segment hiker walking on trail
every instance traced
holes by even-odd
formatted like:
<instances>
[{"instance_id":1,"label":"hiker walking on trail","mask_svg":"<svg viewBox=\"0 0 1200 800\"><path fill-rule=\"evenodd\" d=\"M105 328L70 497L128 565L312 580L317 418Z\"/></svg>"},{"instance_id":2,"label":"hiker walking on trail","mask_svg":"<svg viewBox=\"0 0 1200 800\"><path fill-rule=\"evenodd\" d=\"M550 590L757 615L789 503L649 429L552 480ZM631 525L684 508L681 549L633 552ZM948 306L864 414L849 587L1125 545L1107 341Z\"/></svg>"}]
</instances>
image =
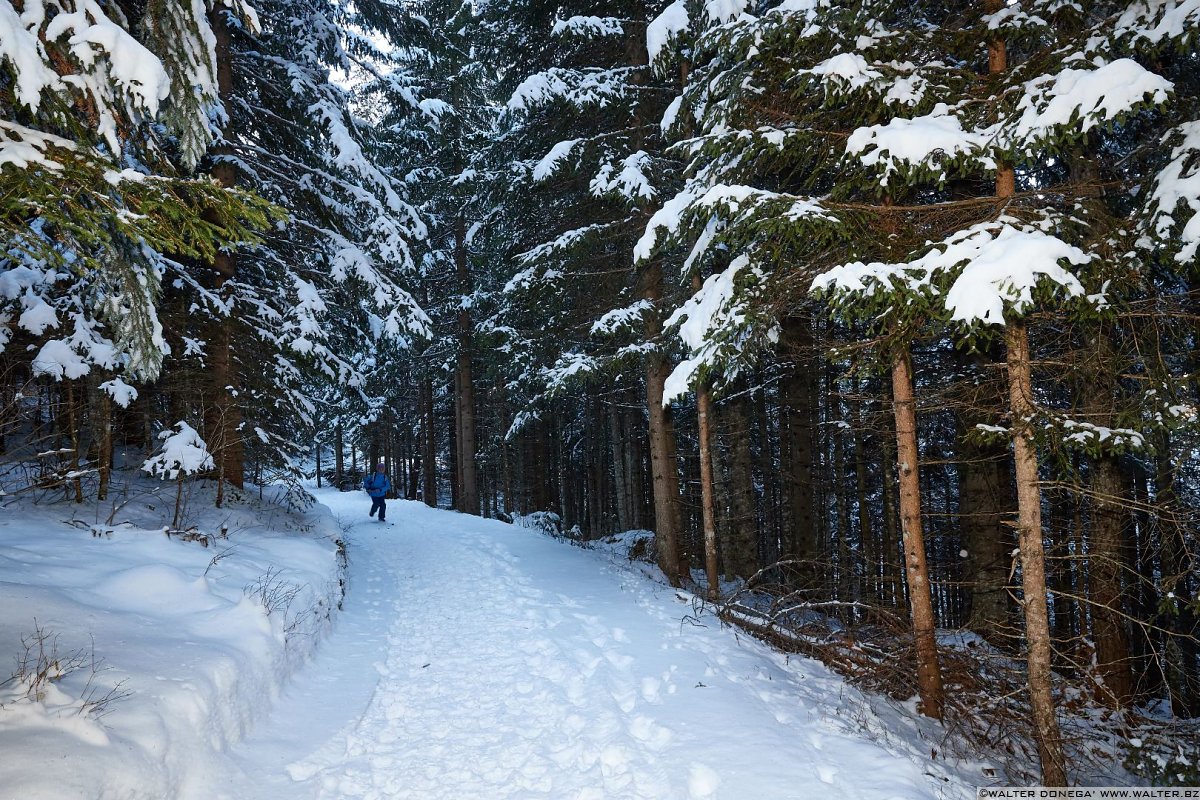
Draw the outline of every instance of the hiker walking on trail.
<instances>
[{"instance_id":1,"label":"hiker walking on trail","mask_svg":"<svg viewBox=\"0 0 1200 800\"><path fill-rule=\"evenodd\" d=\"M372 506L368 516L374 516L378 510L378 518L380 522L385 522L386 507L385 502L386 494L391 490L391 485L383 462L377 464L375 472L364 478L363 483L364 488L372 499Z\"/></svg>"}]
</instances>

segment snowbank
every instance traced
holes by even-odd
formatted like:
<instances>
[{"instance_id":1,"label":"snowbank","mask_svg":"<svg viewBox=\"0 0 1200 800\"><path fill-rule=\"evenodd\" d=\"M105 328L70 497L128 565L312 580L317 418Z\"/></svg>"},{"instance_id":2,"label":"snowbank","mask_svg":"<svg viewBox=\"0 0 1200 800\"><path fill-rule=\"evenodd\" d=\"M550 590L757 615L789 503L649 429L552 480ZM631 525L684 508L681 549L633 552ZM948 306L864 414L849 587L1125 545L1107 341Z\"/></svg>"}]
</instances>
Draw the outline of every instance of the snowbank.
<instances>
[{"instance_id":1,"label":"snowbank","mask_svg":"<svg viewBox=\"0 0 1200 800\"><path fill-rule=\"evenodd\" d=\"M110 503L83 505L27 495L0 510L0 681L0 798L35 800L54 798L186 798L194 794L205 772L217 766L217 753L241 737L270 704L285 678L312 653L341 597L338 523L322 505L299 513L279 505L283 492L268 490L261 501L247 497L216 510L207 491L199 488L189 500L188 539L166 535L161 525L174 511L174 485L134 480Z\"/></svg>"}]
</instances>

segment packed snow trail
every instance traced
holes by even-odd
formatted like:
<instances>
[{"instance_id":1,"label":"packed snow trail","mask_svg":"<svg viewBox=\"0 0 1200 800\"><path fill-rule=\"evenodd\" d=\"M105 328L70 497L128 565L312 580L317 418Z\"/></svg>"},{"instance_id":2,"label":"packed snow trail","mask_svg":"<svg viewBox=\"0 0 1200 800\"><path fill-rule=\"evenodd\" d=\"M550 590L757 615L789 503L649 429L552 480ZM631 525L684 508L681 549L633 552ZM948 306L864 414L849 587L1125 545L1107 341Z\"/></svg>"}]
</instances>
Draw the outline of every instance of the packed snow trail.
<instances>
[{"instance_id":1,"label":"packed snow trail","mask_svg":"<svg viewBox=\"0 0 1200 800\"><path fill-rule=\"evenodd\" d=\"M675 592L597 553L564 544L525 529L403 502L389 502L390 526L366 520L369 504L361 494L325 492L318 496L345 520L363 519L348 532L351 573L345 608L334 632L257 733L230 754L241 770L202 790L210 797L262 800L266 798L464 800L531 798L558 800L752 798L835 798L875 800L974 796L974 791L918 754L920 747L893 738L883 745L863 735L873 720L856 693L814 661L788 659L716 625L710 616L699 625L684 620L694 609Z\"/></svg>"}]
</instances>

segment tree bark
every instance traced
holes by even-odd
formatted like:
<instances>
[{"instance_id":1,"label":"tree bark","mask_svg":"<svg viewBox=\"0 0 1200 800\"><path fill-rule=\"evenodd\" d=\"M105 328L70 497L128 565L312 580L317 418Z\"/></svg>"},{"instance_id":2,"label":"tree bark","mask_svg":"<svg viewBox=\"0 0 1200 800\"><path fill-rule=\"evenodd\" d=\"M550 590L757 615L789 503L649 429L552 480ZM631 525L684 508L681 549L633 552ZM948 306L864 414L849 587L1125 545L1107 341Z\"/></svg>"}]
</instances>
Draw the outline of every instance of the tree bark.
<instances>
[{"instance_id":1,"label":"tree bark","mask_svg":"<svg viewBox=\"0 0 1200 800\"><path fill-rule=\"evenodd\" d=\"M719 575L717 537L715 514L713 463L711 446L712 402L711 394L707 386L701 385L697 391L699 451L700 463L701 503L705 566L708 583L707 597L711 601L717 601L719 597Z\"/></svg>"},{"instance_id":2,"label":"tree bark","mask_svg":"<svg viewBox=\"0 0 1200 800\"><path fill-rule=\"evenodd\" d=\"M722 492L727 515L718 529L721 535L720 548L726 576L748 579L756 573L760 567L753 481L753 462L750 444L751 436L748 402L743 393L728 399L719 406L718 413L725 438L728 442L727 454L723 460Z\"/></svg>"},{"instance_id":3,"label":"tree bark","mask_svg":"<svg viewBox=\"0 0 1200 800\"><path fill-rule=\"evenodd\" d=\"M345 470L344 453L344 428L342 422L339 421L335 427L335 479L339 485L339 489L343 478Z\"/></svg>"},{"instance_id":4,"label":"tree bark","mask_svg":"<svg viewBox=\"0 0 1200 800\"><path fill-rule=\"evenodd\" d=\"M71 463L69 472L75 476L69 479L74 495L74 502L82 503L84 498L81 479L78 474L81 460L77 405L75 394L75 381L67 380L65 386L66 424L71 453Z\"/></svg>"},{"instance_id":5,"label":"tree bark","mask_svg":"<svg viewBox=\"0 0 1200 800\"><path fill-rule=\"evenodd\" d=\"M107 500L113 464L113 425L112 400L108 393L101 389L99 393L99 421L97 426L99 437L97 453L99 476L97 495L97 499L101 501Z\"/></svg>"},{"instance_id":6,"label":"tree bark","mask_svg":"<svg viewBox=\"0 0 1200 800\"><path fill-rule=\"evenodd\" d=\"M1091 519L1088 560L1097 669L1103 685L1098 688L1099 700L1113 707L1127 706L1132 700L1133 686L1129 643L1122 606L1123 596L1121 577L1127 518L1127 493L1117 457L1107 453L1093 459L1091 467ZM1096 339L1095 359L1088 372L1098 380L1082 387L1084 413L1092 424L1110 427L1115 424L1114 397L1118 389L1116 377L1111 372L1111 344L1108 331L1099 330Z\"/></svg>"},{"instance_id":7,"label":"tree bark","mask_svg":"<svg viewBox=\"0 0 1200 800\"><path fill-rule=\"evenodd\" d=\"M1166 645L1164 673L1172 712L1179 718L1200 718L1200 649L1195 638L1198 622L1192 607L1184 598L1195 597L1199 593L1194 571L1188 565L1188 529L1180 521L1183 517L1175 487L1176 467L1172 464L1170 439L1164 432L1156 444L1156 512L1163 552L1162 559L1164 575L1163 590L1173 594L1165 608L1164 621L1172 634Z\"/></svg>"},{"instance_id":8,"label":"tree bark","mask_svg":"<svg viewBox=\"0 0 1200 800\"><path fill-rule=\"evenodd\" d=\"M314 439L316 478L317 489L322 487L322 463L321 444L319 440Z\"/></svg>"},{"instance_id":9,"label":"tree bark","mask_svg":"<svg viewBox=\"0 0 1200 800\"><path fill-rule=\"evenodd\" d=\"M816 560L820 552L817 528L814 517L814 417L816 386L813 377L815 373L811 361L815 352L811 317L793 316L784 320L782 338L784 347L792 361L792 367L780 384L782 411L781 474L783 479L786 507L784 554L808 561Z\"/></svg>"},{"instance_id":10,"label":"tree bark","mask_svg":"<svg viewBox=\"0 0 1200 800\"><path fill-rule=\"evenodd\" d=\"M867 456L867 441L864 432L867 422L862 401L857 399L851 403L855 422L855 428L853 440L859 536L863 571L857 591L865 593L870 602L876 603L880 602L877 544L877 539L873 523L869 491Z\"/></svg>"},{"instance_id":11,"label":"tree bark","mask_svg":"<svg viewBox=\"0 0 1200 800\"><path fill-rule=\"evenodd\" d=\"M1022 598L1027 646L1027 679L1029 685L1032 721L1039 752L1043 784L1052 787L1067 785L1065 754L1056 715L1052 690L1052 643L1050 634L1041 511L1041 495L1036 447L1033 438L1033 415L1035 411L1027 325L1023 318L1006 319L1005 337L1018 515L1017 533L1021 562ZM996 75L1008 70L1006 41L998 36L988 41L989 74ZM1015 193L1015 172L1011 166L1001 163L996 171L995 194L998 198L1011 198ZM993 13L1003 8L1004 0L983 0L984 12Z\"/></svg>"},{"instance_id":12,"label":"tree bark","mask_svg":"<svg viewBox=\"0 0 1200 800\"><path fill-rule=\"evenodd\" d=\"M939 720L943 717L944 692L936 639L936 628L925 548L921 507L919 468L920 459L917 431L916 409L911 362L909 351L905 348L893 355L892 366L893 403L895 422L901 532L905 561L905 575L907 584L917 660L917 675L920 698L918 709L922 714Z\"/></svg>"},{"instance_id":13,"label":"tree bark","mask_svg":"<svg viewBox=\"0 0 1200 800\"><path fill-rule=\"evenodd\" d=\"M242 414L235 397L239 383L233 352L233 313L219 319L209 350L209 367L214 400L207 414L207 428L212 439L208 444L218 463L218 477L240 489L245 481L244 444L241 435ZM234 77L230 30L227 17L230 11L218 3L208 14L215 39L216 68L219 96L228 109L232 103ZM223 248L217 251L213 264L215 276L214 290L226 304L232 300L229 284L236 276L237 269L236 258L231 249ZM211 170L212 177L223 187L230 188L237 184L237 170L233 163L221 158L230 154L227 146L213 148L213 154L218 160ZM224 490L219 486L217 506L221 505Z\"/></svg>"},{"instance_id":14,"label":"tree bark","mask_svg":"<svg viewBox=\"0 0 1200 800\"><path fill-rule=\"evenodd\" d=\"M884 600L902 614L908 614L908 608L904 595L903 581L898 574L898 563L903 550L898 523L898 482L895 472L897 461L894 441L885 437L882 443L883 457L881 466L882 486L883 538L881 548L881 567ZM884 386L885 403L894 405L890 379Z\"/></svg>"},{"instance_id":15,"label":"tree bark","mask_svg":"<svg viewBox=\"0 0 1200 800\"><path fill-rule=\"evenodd\" d=\"M458 474L460 479L459 510L469 514L480 515L480 507L476 455L476 415L472 368L473 328L470 313L465 304L460 304L458 315L458 351L456 363L456 373L458 421L458 442L459 453ZM460 212L455 221L455 260L459 291L465 301L474 292L469 269L467 254L465 216Z\"/></svg>"},{"instance_id":16,"label":"tree bark","mask_svg":"<svg viewBox=\"0 0 1200 800\"><path fill-rule=\"evenodd\" d=\"M1093 462L1091 486L1093 507L1088 554L1093 623L1097 668L1103 681L1099 694L1101 700L1112 707L1124 707L1132 701L1133 689L1129 644L1122 607L1121 573L1125 520L1125 512L1121 500L1124 490L1120 467L1115 456L1101 456Z\"/></svg>"},{"instance_id":17,"label":"tree bark","mask_svg":"<svg viewBox=\"0 0 1200 800\"><path fill-rule=\"evenodd\" d=\"M1012 418L1012 435L1018 504L1018 545L1021 557L1022 605L1024 612L1028 653L1027 664L1032 720L1041 763L1043 784L1047 786L1066 786L1066 762L1052 694L1052 645L1049 622L1041 514L1041 496L1036 448L1032 438L1032 418L1035 411L1027 329L1023 319L1009 319L1005 332Z\"/></svg>"},{"instance_id":18,"label":"tree bark","mask_svg":"<svg viewBox=\"0 0 1200 800\"><path fill-rule=\"evenodd\" d=\"M608 406L608 421L611 444L613 483L615 497L617 526L620 531L632 530L638 526L634 521L636 516L633 505L633 460L630 452L634 444L627 439L627 432L623 424L623 413L616 403Z\"/></svg>"},{"instance_id":19,"label":"tree bark","mask_svg":"<svg viewBox=\"0 0 1200 800\"><path fill-rule=\"evenodd\" d=\"M682 577L686 572L681 546L678 472L676 442L669 409L663 404L665 382L669 372L669 367L662 353L654 352L648 357L646 365L646 382L655 514L655 535L657 546L658 564L672 586L680 586ZM659 308L662 298L662 275L660 262L654 261L647 267L642 279L642 297L650 302L652 309L645 314L645 340L654 343L662 333L661 313Z\"/></svg>"},{"instance_id":20,"label":"tree bark","mask_svg":"<svg viewBox=\"0 0 1200 800\"><path fill-rule=\"evenodd\" d=\"M430 507L437 507L437 462L436 431L432 381L426 377L421 383L421 426L423 481L422 493L425 504Z\"/></svg>"},{"instance_id":21,"label":"tree bark","mask_svg":"<svg viewBox=\"0 0 1200 800\"><path fill-rule=\"evenodd\" d=\"M1013 544L1012 527L1004 523L1015 507L1008 447L1003 444L977 442L967 437L977 425L994 419L1008 405L1003 381L989 372L1000 367L1001 353L983 355L959 356L960 369L975 378L976 384L962 395L963 409L958 413L957 462L959 489L957 516L966 552L966 582L970 593L966 627L997 647L1012 646L1012 633L1009 606L1008 577Z\"/></svg>"}]
</instances>

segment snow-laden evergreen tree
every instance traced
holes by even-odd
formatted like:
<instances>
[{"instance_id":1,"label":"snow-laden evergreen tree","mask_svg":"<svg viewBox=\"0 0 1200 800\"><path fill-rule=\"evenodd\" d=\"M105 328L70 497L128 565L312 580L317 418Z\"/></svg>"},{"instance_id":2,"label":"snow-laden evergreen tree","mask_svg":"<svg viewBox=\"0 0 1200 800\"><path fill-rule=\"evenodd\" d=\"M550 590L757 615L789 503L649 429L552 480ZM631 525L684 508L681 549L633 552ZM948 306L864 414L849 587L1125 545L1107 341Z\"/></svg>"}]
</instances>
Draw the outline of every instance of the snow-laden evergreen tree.
<instances>
[{"instance_id":1,"label":"snow-laden evergreen tree","mask_svg":"<svg viewBox=\"0 0 1200 800\"><path fill-rule=\"evenodd\" d=\"M269 0L258 5L261 30L254 30L245 19L219 7L212 14L220 55L224 41L228 56L217 58L222 105L218 118L220 134L211 147L206 166L226 183L245 184L288 210L288 219L273 227L263 244L228 255L212 274L181 280L177 288L191 299L188 324L197 313L213 320L210 336L189 350L214 376L207 434L225 478L235 484L242 482L242 442L251 442L267 459L293 437L274 438L311 426L313 380L334 382L353 391L363 387L373 350L406 344L428 333L428 318L404 285L414 268L412 245L425 237L426 227L405 195L404 183L380 167L369 144L377 133L373 123L352 113L349 92L334 81L333 71L348 75L364 62L371 31L356 29L349 9L340 3Z\"/></svg>"},{"instance_id":2,"label":"snow-laden evergreen tree","mask_svg":"<svg viewBox=\"0 0 1200 800\"><path fill-rule=\"evenodd\" d=\"M651 26L650 45L664 71L682 59L694 69L670 124L699 127L676 147L691 159L686 187L656 213L639 248L642 256L665 244L695 244L687 258L713 274L680 315L691 354L672 378L681 389L704 371L733 372L776 338L785 317L804 304L811 287L832 296L841 314L869 322L903 372L907 342L925 333L949 333L967 347L1001 341L1008 369L1008 405L985 431L1011 437L1020 510L1017 522L1033 725L1046 784L1067 781L1050 682L1051 648L1044 563L1038 454L1076 446L1093 456L1093 491L1099 492L1106 457L1143 447L1153 426L1171 416L1141 402L1138 424L1122 427L1119 407L1057 411L1038 402L1032 365L1044 312L1066 316L1087 341L1109 341L1121 302L1145 288L1121 192L1103 193L1129 179L1115 157L1125 128L1160 112L1175 91L1154 55L1162 47L1190 42L1197 10L1189 4L952 4L783 2L752 17L741 4L688 4L679 0ZM1094 613L1106 642L1097 644L1099 668L1114 702L1126 702L1130 690L1120 600L1101 584L1120 579L1119 537L1096 535L1089 555ZM1173 247L1161 241L1173 225L1184 224L1182 256L1187 259L1186 224L1173 218L1179 207L1195 208L1168 165L1160 176L1171 188L1148 190L1172 209L1142 225L1146 249ZM1185 125L1165 137L1187 152ZM1100 493L1094 514L1101 519L1110 499Z\"/></svg>"},{"instance_id":3,"label":"snow-laden evergreen tree","mask_svg":"<svg viewBox=\"0 0 1200 800\"><path fill-rule=\"evenodd\" d=\"M484 199L488 176L480 161L494 130L495 108L491 93L496 71L479 46L479 16L471 5L458 2L434 2L416 6L383 0L360 7L365 25L375 25L396 46L373 66L369 78L355 91L359 102L378 113L377 156L403 181L429 230L417 251L417 295L433 300L428 307L432 337L418 350L403 358L389 357L381 364L373 385L382 396L394 396L398 385L405 391L404 402L420 408L417 436L424 442L421 460L425 474L423 493L427 502L436 503L436 459L432 452L436 436L434 401L449 378L453 403L452 496L458 509L475 515L481 512L478 471L488 461L480 444L475 397L479 369L488 366L477 359L476 320L487 309L490 277L481 253L481 231L492 222L491 204ZM366 415L368 422L379 417L374 411Z\"/></svg>"},{"instance_id":4,"label":"snow-laden evergreen tree","mask_svg":"<svg viewBox=\"0 0 1200 800\"><path fill-rule=\"evenodd\" d=\"M15 5L6 0L0 7L0 191L3 200L0 263L5 279L0 342L29 348L28 376L72 381L101 371L110 379L96 382L122 407L137 394L130 385L158 376L169 348L158 312L162 278L177 258L211 261L224 243L247 240L268 223L267 206L242 192L228 191L206 179L189 179L188 170L208 139L207 119L172 88L194 82L202 96L213 67L212 34L198 4L185 9L170 2L124 11L116 4L77 0L31 0Z\"/></svg>"},{"instance_id":5,"label":"snow-laden evergreen tree","mask_svg":"<svg viewBox=\"0 0 1200 800\"><path fill-rule=\"evenodd\" d=\"M635 266L630 255L652 204L673 191L677 165L662 154L661 118L673 93L674 76L664 80L650 71L644 35L652 14L647 6L617 1L600 6L545 8L514 3L492 3L486 9L497 18L521 21L517 42L548 41L550 46L530 49L512 71L522 77L507 100L504 144L513 169L509 179L520 191L509 204L515 267L505 286L505 305L498 322L504 330L537 332L510 337L508 343L523 374L513 374L516 394L533 410L546 409L554 396L590 380L637 392L645 383L660 564L674 584L686 573L682 551L675 439L669 409L661 400L670 347L660 337L665 298L674 294L675 280L665 279L660 258Z\"/></svg>"}]
</instances>

